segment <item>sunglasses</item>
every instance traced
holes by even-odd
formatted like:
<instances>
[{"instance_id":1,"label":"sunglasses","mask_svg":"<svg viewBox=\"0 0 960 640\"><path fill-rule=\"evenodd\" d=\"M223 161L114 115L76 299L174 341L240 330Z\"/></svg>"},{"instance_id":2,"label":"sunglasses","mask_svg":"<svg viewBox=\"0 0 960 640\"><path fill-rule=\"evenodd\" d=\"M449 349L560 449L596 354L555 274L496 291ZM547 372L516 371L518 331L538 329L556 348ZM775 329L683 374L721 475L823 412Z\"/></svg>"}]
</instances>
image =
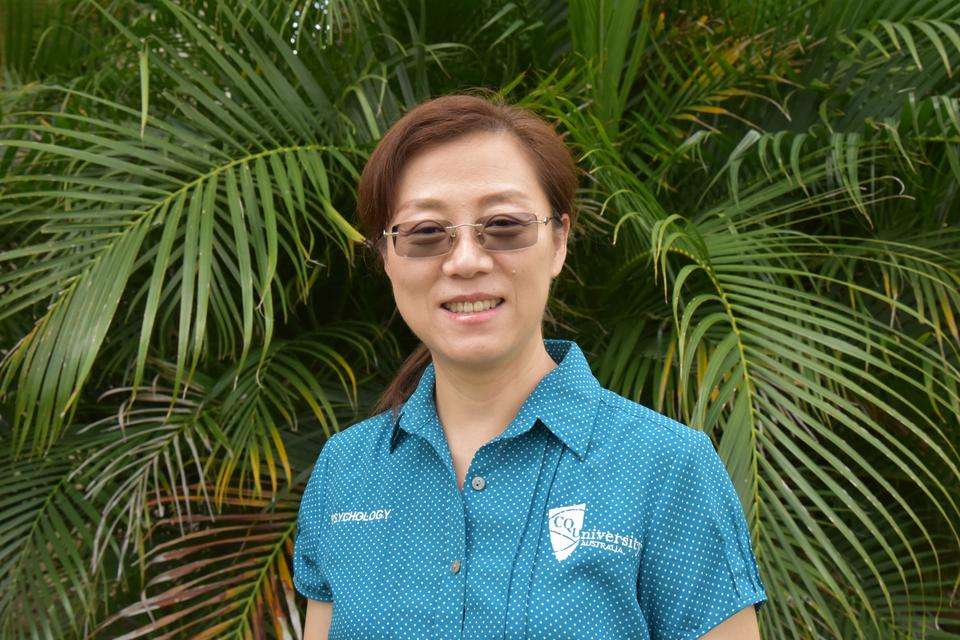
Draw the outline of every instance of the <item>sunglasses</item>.
<instances>
[{"instance_id":1,"label":"sunglasses","mask_svg":"<svg viewBox=\"0 0 960 640\"><path fill-rule=\"evenodd\" d=\"M419 220L393 225L391 231L384 231L382 235L386 237L392 237L395 251L399 256L410 258L425 258L438 256L448 253L452 248L459 227L471 227L475 228L478 242L485 250L495 252L508 252L523 249L534 245L538 239L540 225L545 224L552 220L561 221L555 212L549 217L539 218L534 213L520 212L516 213L500 213L482 217L474 223L453 224L447 220Z\"/></svg>"}]
</instances>

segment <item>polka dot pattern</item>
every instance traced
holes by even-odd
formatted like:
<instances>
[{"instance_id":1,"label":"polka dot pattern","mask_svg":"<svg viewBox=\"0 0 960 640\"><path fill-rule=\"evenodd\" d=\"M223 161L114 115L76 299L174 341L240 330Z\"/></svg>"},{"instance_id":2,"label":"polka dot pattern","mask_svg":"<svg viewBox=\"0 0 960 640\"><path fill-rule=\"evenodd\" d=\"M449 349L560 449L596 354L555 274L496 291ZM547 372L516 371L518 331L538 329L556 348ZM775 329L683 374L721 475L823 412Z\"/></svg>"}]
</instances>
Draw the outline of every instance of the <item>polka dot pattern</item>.
<instances>
[{"instance_id":1,"label":"polka dot pattern","mask_svg":"<svg viewBox=\"0 0 960 640\"><path fill-rule=\"evenodd\" d=\"M698 638L750 603L759 610L766 600L740 500L722 461L707 435L601 387L575 341L546 339L544 346L559 366L544 376L503 432L479 449L471 462L463 489L458 488L452 460L434 405L435 370L429 365L395 421L388 410L335 434L322 447L302 498L294 556L294 585L307 598L334 602L330 640L453 638L567 638L684 640Z\"/></svg>"}]
</instances>

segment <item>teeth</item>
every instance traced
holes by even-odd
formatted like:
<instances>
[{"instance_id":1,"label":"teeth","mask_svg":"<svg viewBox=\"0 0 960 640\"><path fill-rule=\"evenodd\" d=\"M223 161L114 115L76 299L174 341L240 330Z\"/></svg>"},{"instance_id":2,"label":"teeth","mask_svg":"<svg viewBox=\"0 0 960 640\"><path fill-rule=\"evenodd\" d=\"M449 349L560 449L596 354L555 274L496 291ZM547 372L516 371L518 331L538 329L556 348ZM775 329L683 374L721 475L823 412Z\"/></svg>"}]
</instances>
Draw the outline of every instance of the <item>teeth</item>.
<instances>
[{"instance_id":1,"label":"teeth","mask_svg":"<svg viewBox=\"0 0 960 640\"><path fill-rule=\"evenodd\" d=\"M493 299L471 302L460 302L444 303L443 307L456 313L472 313L486 310L498 305L503 299Z\"/></svg>"}]
</instances>

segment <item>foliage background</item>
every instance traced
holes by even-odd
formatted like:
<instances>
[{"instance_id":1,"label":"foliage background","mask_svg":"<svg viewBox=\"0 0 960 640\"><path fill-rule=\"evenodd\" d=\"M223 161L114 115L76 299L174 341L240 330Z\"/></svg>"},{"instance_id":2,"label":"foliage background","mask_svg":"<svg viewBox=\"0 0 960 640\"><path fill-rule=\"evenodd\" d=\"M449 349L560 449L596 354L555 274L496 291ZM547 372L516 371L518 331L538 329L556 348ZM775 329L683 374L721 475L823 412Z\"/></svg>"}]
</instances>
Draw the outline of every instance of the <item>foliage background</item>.
<instances>
[{"instance_id":1,"label":"foliage background","mask_svg":"<svg viewBox=\"0 0 960 640\"><path fill-rule=\"evenodd\" d=\"M393 307L389 287L360 249L353 206L357 174L381 134L408 108L428 97L482 85L557 122L582 166L581 221L550 307L546 334L577 339L605 386L711 434L741 494L770 601L760 615L764 638L960 638L960 484L958 372L960 121L956 75L960 66L960 4L943 0L462 1L0 0L0 549L0 638L300 637L305 603L292 589L290 559L299 494L324 438L365 415L413 341Z\"/></svg>"}]
</instances>

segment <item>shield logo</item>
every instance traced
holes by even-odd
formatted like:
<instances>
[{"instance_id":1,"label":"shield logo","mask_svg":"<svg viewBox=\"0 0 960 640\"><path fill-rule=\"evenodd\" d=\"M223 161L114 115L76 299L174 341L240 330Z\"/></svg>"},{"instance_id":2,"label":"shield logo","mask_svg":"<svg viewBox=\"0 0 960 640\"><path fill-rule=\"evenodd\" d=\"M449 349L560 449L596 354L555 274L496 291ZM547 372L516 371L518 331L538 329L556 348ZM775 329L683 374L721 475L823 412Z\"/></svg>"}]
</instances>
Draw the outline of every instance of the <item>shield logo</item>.
<instances>
[{"instance_id":1,"label":"shield logo","mask_svg":"<svg viewBox=\"0 0 960 640\"><path fill-rule=\"evenodd\" d=\"M548 511L548 521L551 543L554 554L558 561L562 561L571 555L580 543L580 535L584 519L586 503L572 505L554 508Z\"/></svg>"}]
</instances>

